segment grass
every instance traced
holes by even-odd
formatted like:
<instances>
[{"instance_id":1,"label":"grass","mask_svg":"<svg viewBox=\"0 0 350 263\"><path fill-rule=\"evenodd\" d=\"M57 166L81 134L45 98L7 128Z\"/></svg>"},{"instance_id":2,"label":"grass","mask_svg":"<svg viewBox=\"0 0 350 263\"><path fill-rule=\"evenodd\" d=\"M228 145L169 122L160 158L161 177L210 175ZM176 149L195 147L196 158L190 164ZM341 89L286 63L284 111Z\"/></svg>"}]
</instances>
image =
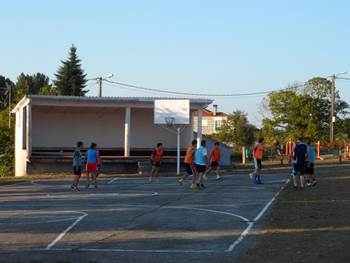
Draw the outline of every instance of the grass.
<instances>
[{"instance_id":1,"label":"grass","mask_svg":"<svg viewBox=\"0 0 350 263\"><path fill-rule=\"evenodd\" d=\"M264 219L260 229L252 231L251 234L257 236L258 238L255 248L242 255L239 262L251 263L254 262L267 262L271 263L290 262L288 263L311 262L325 263L334 262L350 262L350 199L349 195L350 183L350 166L340 166L334 167L316 167L316 172L318 176L318 184L315 188L311 188L300 191L294 191L290 184L282 193L269 213Z\"/></svg>"}]
</instances>

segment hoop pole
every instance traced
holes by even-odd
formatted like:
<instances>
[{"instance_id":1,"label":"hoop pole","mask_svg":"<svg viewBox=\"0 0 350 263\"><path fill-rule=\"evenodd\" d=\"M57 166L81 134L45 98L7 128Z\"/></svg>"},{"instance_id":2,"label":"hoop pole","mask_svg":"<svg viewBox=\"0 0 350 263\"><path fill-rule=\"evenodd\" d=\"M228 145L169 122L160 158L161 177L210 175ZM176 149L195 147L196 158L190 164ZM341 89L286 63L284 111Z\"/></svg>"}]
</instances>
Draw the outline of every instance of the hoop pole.
<instances>
[{"instance_id":1,"label":"hoop pole","mask_svg":"<svg viewBox=\"0 0 350 263\"><path fill-rule=\"evenodd\" d=\"M180 175L180 137L181 131L179 127L177 129L177 175Z\"/></svg>"}]
</instances>

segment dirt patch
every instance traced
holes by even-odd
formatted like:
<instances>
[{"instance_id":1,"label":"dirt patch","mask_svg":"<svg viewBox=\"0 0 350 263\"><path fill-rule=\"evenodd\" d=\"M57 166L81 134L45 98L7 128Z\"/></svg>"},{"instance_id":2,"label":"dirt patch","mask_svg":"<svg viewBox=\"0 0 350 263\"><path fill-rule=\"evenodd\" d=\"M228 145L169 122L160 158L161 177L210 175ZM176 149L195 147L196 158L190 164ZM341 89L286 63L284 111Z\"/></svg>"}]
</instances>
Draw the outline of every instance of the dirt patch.
<instances>
[{"instance_id":1,"label":"dirt patch","mask_svg":"<svg viewBox=\"0 0 350 263\"><path fill-rule=\"evenodd\" d=\"M310 188L300 191L294 191L291 184L282 192L277 201L270 211L265 217L262 222L260 230L253 230L250 235L257 235L258 239L256 247L242 255L239 262L268 262L275 263L287 262L291 263L296 262L316 262L320 263L327 262L350 262L350 167L346 165L340 165L329 167L319 167L315 169L318 177L318 184L315 188Z\"/></svg>"}]
</instances>

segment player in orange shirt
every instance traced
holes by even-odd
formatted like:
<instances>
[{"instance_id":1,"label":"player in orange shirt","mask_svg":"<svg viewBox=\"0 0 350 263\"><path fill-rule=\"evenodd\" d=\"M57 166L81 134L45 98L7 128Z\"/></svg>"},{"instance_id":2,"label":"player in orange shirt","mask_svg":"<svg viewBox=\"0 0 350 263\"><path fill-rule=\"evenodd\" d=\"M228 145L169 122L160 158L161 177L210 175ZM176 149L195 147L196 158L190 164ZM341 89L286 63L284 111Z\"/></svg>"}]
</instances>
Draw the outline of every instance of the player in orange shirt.
<instances>
[{"instance_id":1,"label":"player in orange shirt","mask_svg":"<svg viewBox=\"0 0 350 263\"><path fill-rule=\"evenodd\" d=\"M163 157L164 153L163 147L162 143L157 143L157 144L156 148L152 151L151 158L152 169L151 172L149 180L151 182L153 181L153 177L155 177L156 181L159 182L159 173L161 162L161 158Z\"/></svg>"},{"instance_id":2,"label":"player in orange shirt","mask_svg":"<svg viewBox=\"0 0 350 263\"><path fill-rule=\"evenodd\" d=\"M211 151L209 159L210 165L209 169L205 172L204 177L205 178L207 178L207 176L211 171L215 171L216 176L216 180L218 180L222 179L219 174L219 164L221 156L221 150L220 152L219 142L215 142L214 147Z\"/></svg>"},{"instance_id":3,"label":"player in orange shirt","mask_svg":"<svg viewBox=\"0 0 350 263\"><path fill-rule=\"evenodd\" d=\"M262 184L260 176L262 167L262 161L264 154L265 149L264 142L264 138L259 138L258 142L254 148L253 153L254 162L255 170L254 172L250 174L251 179L255 178L253 180L255 184Z\"/></svg>"},{"instance_id":4,"label":"player in orange shirt","mask_svg":"<svg viewBox=\"0 0 350 263\"><path fill-rule=\"evenodd\" d=\"M179 184L182 186L184 181L188 176L192 175L192 185L195 185L196 180L197 176L197 171L194 162L194 158L195 152L197 148L197 140L192 140L191 146L188 147L186 151L186 155L184 160L186 172L179 180Z\"/></svg>"}]
</instances>

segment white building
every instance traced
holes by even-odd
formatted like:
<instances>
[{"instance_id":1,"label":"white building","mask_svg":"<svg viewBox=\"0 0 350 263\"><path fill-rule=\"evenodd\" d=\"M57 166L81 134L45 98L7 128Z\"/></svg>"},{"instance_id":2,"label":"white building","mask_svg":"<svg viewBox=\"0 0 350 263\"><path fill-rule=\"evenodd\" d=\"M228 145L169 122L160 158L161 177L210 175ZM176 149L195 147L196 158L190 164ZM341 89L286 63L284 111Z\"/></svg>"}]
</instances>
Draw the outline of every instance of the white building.
<instances>
[{"instance_id":1,"label":"white building","mask_svg":"<svg viewBox=\"0 0 350 263\"><path fill-rule=\"evenodd\" d=\"M46 96L30 95L23 98L15 107L12 112L16 116L15 139L15 175L20 176L37 172L62 172L71 170L71 154L73 149L78 141L82 141L87 148L91 142L96 142L103 158L115 167L109 170L116 172L129 169L123 169L131 165L135 166L136 160L142 157L148 158L150 150L159 142L163 143L166 154L176 149L176 136L153 122L154 101L158 98L132 97L84 97L62 96ZM190 124L185 127L181 135L181 149L184 150L190 143L193 138L193 118L194 112L199 112L199 120L203 109L213 101L205 99L190 99ZM201 139L201 121L197 121L198 138ZM120 169L115 168L117 165Z\"/></svg>"}]
</instances>

